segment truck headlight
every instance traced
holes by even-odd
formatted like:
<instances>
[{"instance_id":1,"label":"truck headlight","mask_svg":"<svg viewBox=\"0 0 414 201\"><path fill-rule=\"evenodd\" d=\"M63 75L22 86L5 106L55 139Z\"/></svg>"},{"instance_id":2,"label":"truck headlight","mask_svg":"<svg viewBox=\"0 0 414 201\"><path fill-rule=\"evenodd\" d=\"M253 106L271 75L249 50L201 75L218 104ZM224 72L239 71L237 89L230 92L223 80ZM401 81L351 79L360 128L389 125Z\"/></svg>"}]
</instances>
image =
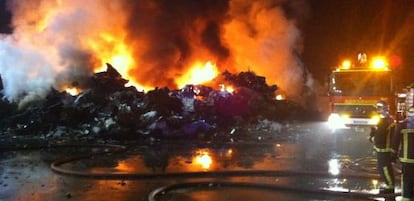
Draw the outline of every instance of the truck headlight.
<instances>
[{"instance_id":1,"label":"truck headlight","mask_svg":"<svg viewBox=\"0 0 414 201\"><path fill-rule=\"evenodd\" d=\"M369 124L373 125L377 125L380 119L380 115L376 115L372 116L369 120Z\"/></svg>"},{"instance_id":2,"label":"truck headlight","mask_svg":"<svg viewBox=\"0 0 414 201\"><path fill-rule=\"evenodd\" d=\"M350 116L346 115L340 115L337 113L333 113L329 116L328 121L328 126L332 129L344 128L346 127L345 125Z\"/></svg>"}]
</instances>

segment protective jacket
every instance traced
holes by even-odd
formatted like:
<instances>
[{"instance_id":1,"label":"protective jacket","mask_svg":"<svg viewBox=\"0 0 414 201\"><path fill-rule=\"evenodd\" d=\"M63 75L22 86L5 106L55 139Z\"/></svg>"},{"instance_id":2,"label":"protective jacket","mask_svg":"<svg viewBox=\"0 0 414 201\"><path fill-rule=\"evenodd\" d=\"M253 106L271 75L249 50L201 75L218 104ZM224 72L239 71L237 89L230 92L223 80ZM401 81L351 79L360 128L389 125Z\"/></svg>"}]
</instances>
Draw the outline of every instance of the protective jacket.
<instances>
[{"instance_id":1,"label":"protective jacket","mask_svg":"<svg viewBox=\"0 0 414 201\"><path fill-rule=\"evenodd\" d=\"M391 152L392 150L392 146L391 148L392 142L392 135L394 131L395 125L392 118L388 116L384 116L386 117L381 118L376 128L373 128L370 134L371 141L373 142L375 151L378 152Z\"/></svg>"},{"instance_id":2,"label":"protective jacket","mask_svg":"<svg viewBox=\"0 0 414 201\"><path fill-rule=\"evenodd\" d=\"M392 143L392 151L396 153L399 149L399 158L400 162L405 163L413 163L414 165L414 128L411 128L406 125L408 125L408 121L399 122L394 133Z\"/></svg>"}]
</instances>

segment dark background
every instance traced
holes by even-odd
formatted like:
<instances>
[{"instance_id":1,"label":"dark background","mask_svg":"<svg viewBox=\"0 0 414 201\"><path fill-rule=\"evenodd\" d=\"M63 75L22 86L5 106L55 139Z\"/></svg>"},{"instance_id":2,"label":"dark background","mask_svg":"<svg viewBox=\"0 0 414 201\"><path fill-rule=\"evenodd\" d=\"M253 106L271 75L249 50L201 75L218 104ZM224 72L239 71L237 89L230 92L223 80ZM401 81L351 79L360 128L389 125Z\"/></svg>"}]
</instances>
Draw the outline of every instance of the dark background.
<instances>
[{"instance_id":1,"label":"dark background","mask_svg":"<svg viewBox=\"0 0 414 201\"><path fill-rule=\"evenodd\" d=\"M324 81L329 72L330 68L338 64L345 59L355 59L358 52L362 51L366 52L368 56L381 54L387 55L395 69L397 81L401 81L403 86L414 81L414 1L410 0L309 0L310 13L302 28L302 32L304 40L304 46L303 57L305 65L317 80Z\"/></svg>"},{"instance_id":2,"label":"dark background","mask_svg":"<svg viewBox=\"0 0 414 201\"><path fill-rule=\"evenodd\" d=\"M6 0L0 0L0 33L11 33L12 31L11 27L9 26L8 26L10 22L11 17L11 13L6 10L5 8Z\"/></svg>"},{"instance_id":3,"label":"dark background","mask_svg":"<svg viewBox=\"0 0 414 201\"><path fill-rule=\"evenodd\" d=\"M356 58L357 53L363 51L370 55L384 54L391 58L391 62L395 67L397 74L397 80L402 82L402 85L414 82L414 1L410 0L308 0L309 9L307 11L306 19L299 25L302 33L304 43L302 57L306 66L315 79L323 83L332 67L340 63L343 59L347 58L352 59ZM11 33L13 29L9 26L11 15L5 8L5 4L6 0L0 0L0 33Z\"/></svg>"}]
</instances>

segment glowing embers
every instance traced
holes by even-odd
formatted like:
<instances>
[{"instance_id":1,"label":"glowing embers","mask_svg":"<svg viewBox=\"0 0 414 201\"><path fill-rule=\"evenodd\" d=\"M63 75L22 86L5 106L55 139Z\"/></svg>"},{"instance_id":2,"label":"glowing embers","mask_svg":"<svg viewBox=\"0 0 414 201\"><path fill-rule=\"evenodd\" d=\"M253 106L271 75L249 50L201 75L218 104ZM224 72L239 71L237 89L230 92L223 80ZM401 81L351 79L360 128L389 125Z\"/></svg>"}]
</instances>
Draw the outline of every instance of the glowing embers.
<instances>
[{"instance_id":1,"label":"glowing embers","mask_svg":"<svg viewBox=\"0 0 414 201\"><path fill-rule=\"evenodd\" d=\"M79 88L75 87L65 87L64 90L65 92L73 96L75 96L81 93L83 91Z\"/></svg>"},{"instance_id":2,"label":"glowing embers","mask_svg":"<svg viewBox=\"0 0 414 201\"><path fill-rule=\"evenodd\" d=\"M198 151L200 152L196 153L196 156L194 156L193 160L196 164L200 165L203 169L207 170L210 169L211 165L213 161L211 156L210 155L208 151Z\"/></svg>"},{"instance_id":3,"label":"glowing embers","mask_svg":"<svg viewBox=\"0 0 414 201\"><path fill-rule=\"evenodd\" d=\"M219 84L220 88L221 93L222 92L226 92L233 93L235 89L233 88L235 87L231 86L227 85L227 86L224 84Z\"/></svg>"},{"instance_id":4,"label":"glowing embers","mask_svg":"<svg viewBox=\"0 0 414 201\"><path fill-rule=\"evenodd\" d=\"M280 90L277 90L275 96L275 100L285 100L286 98L286 92L282 90L278 89Z\"/></svg>"}]
</instances>

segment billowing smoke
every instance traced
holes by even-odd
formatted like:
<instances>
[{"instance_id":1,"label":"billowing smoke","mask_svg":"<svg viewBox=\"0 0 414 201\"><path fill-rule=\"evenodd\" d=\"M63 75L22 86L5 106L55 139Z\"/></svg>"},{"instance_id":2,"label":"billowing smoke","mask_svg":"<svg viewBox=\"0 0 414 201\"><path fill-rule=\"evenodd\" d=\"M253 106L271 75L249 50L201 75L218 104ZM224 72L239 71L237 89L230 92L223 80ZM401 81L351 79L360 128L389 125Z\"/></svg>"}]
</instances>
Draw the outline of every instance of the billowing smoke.
<instances>
[{"instance_id":1,"label":"billowing smoke","mask_svg":"<svg viewBox=\"0 0 414 201\"><path fill-rule=\"evenodd\" d=\"M252 1L234 0L232 3L230 13L232 20L224 26L225 30L224 37L228 44L235 62L235 66L240 71L244 71L249 69L260 75L264 75L268 83L276 84L285 89L288 96L295 99L299 98L300 96L304 81L304 69L299 58L298 59L297 54L301 49L301 37L295 19L287 19L287 15L282 6L290 6L281 3L287 3L293 1L280 2L282 1Z\"/></svg>"},{"instance_id":2,"label":"billowing smoke","mask_svg":"<svg viewBox=\"0 0 414 201\"><path fill-rule=\"evenodd\" d=\"M174 79L183 74L191 63L197 60L212 60L218 63L219 67L221 62L229 58L230 53L221 36L223 31L223 26L226 22L229 9L229 1L217 0L186 0L170 1L166 0L150 1L137 1L131 0L126 3L128 7L126 12L129 13L127 23L128 34L127 38L129 43L140 48L134 48L133 54L138 66L132 70L132 74L137 77L140 83L149 84L154 86L160 84L172 87L175 85ZM159 78L163 78L161 83Z\"/></svg>"},{"instance_id":3,"label":"billowing smoke","mask_svg":"<svg viewBox=\"0 0 414 201\"><path fill-rule=\"evenodd\" d=\"M118 71L129 79L144 86L159 86L178 87L175 79L186 73L194 62L213 61L221 71L227 70L234 72L250 70L266 77L268 84L276 84L286 90L288 97L299 98L305 81L304 71L296 55L301 49L301 36L296 24L298 19L295 14L303 5L302 1L270 0L246 1L242 0L158 0L146 1L124 0L111 1L103 0L72 0L68 1L56 0L9 0L7 5L12 12L13 33L0 36L0 72L4 86L3 93L7 99L15 101L44 96L52 86L60 90L74 81L82 83L82 78L88 76L108 62L114 65Z\"/></svg>"}]
</instances>

